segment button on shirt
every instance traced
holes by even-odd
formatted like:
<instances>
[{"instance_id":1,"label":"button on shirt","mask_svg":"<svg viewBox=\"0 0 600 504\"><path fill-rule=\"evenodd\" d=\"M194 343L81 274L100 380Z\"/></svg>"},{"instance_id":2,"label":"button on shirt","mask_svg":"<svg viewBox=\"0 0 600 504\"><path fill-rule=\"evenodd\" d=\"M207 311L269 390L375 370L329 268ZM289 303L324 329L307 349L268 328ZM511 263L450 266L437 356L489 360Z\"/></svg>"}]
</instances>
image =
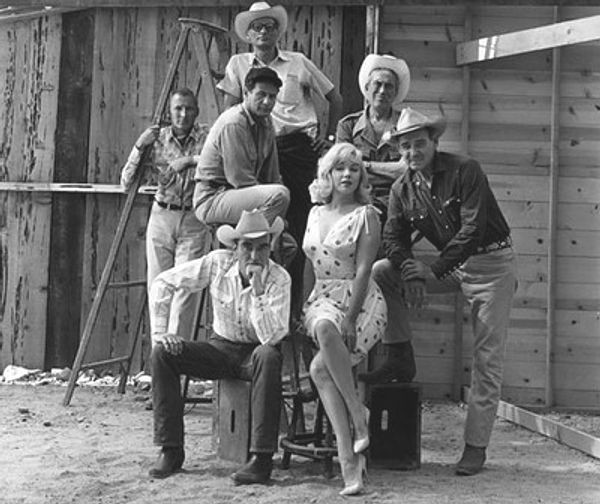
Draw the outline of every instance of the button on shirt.
<instances>
[{"instance_id":1,"label":"button on shirt","mask_svg":"<svg viewBox=\"0 0 600 504\"><path fill-rule=\"evenodd\" d=\"M307 58L302 53L278 50L276 58L267 65L258 60L253 53L245 53L234 55L230 58L225 70L225 77L217 84L217 88L241 100L245 77L250 68L267 66L277 72L283 84L277 96L277 100L272 112L273 122L277 136L303 131L307 132L316 128L318 121L316 110L312 97L313 92L325 97L334 87L333 83Z\"/></svg>"},{"instance_id":2,"label":"button on shirt","mask_svg":"<svg viewBox=\"0 0 600 504\"><path fill-rule=\"evenodd\" d=\"M275 137L271 120L267 117L255 119L242 103L230 108L221 114L211 128L197 163L195 179L198 183L193 205L197 206L219 190L252 186L259 184L281 183Z\"/></svg>"},{"instance_id":3,"label":"button on shirt","mask_svg":"<svg viewBox=\"0 0 600 504\"><path fill-rule=\"evenodd\" d=\"M421 173L410 169L391 186L388 216L383 235L384 248L386 255L398 269L405 259L413 257L411 249L411 233L416 229L440 251L439 257L430 267L437 278L443 278L463 263L467 258L476 253L478 247L505 240L510 235L510 229L499 207L485 174L476 160L444 152L436 152L433 162L431 189Z\"/></svg>"},{"instance_id":4,"label":"button on shirt","mask_svg":"<svg viewBox=\"0 0 600 504\"><path fill-rule=\"evenodd\" d=\"M336 134L336 142L347 142L352 144L360 150L364 161L393 162L400 162L401 157L398 150L384 140L378 140L376 133L368 117L368 107L362 111L347 115L338 122ZM392 182L389 178L370 173L369 176L369 182L373 187L373 192L374 196L387 196ZM393 124L397 123L400 112L393 110Z\"/></svg>"},{"instance_id":5,"label":"button on shirt","mask_svg":"<svg viewBox=\"0 0 600 504\"><path fill-rule=\"evenodd\" d=\"M254 296L250 286L243 287L237 259L233 251L220 249L211 252L201 258L190 261L165 271L156 278L151 287L149 295L150 315L153 335L167 333L171 302L176 289L184 289L189 292L195 292L209 286L213 310L213 329L216 334L232 342L247 343L277 344L288 332L288 324L290 305L290 292L291 280L284 268L270 260L263 273L264 295Z\"/></svg>"},{"instance_id":6,"label":"button on shirt","mask_svg":"<svg viewBox=\"0 0 600 504\"><path fill-rule=\"evenodd\" d=\"M173 133L171 126L161 128L157 139L153 144L147 165L157 177L158 186L155 198L159 202L185 207L191 207L195 183L192 168L187 168L180 172L177 172L171 168L171 162L179 158L187 156L199 156L208 133L208 126L195 124L182 145ZM121 173L121 186L126 190L131 184L135 174L141 160L142 152L134 146Z\"/></svg>"}]
</instances>

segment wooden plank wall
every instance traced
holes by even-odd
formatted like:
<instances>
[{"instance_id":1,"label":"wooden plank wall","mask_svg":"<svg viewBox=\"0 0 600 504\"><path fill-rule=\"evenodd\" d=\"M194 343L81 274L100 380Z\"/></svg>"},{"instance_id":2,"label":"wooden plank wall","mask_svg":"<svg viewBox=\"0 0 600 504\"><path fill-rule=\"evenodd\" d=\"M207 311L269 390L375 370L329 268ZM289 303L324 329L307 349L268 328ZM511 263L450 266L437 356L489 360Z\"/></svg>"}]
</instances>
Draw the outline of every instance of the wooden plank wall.
<instances>
[{"instance_id":1,"label":"wooden plank wall","mask_svg":"<svg viewBox=\"0 0 600 504\"><path fill-rule=\"evenodd\" d=\"M520 283L514 303L509 334L503 396L506 400L523 404L543 404L546 367L549 185L550 131L552 85L552 51L542 51L470 66L469 127L468 152L482 163L512 229L516 249L519 255ZM557 228L558 279L555 317L557 332L552 364L556 403L565 406L600 407L600 321L598 315L600 291L600 213L599 209L600 145L600 63L597 44L582 44L561 49L559 186ZM468 10L464 7L428 7L384 5L380 47L406 59L411 69L412 83L407 99L408 105L433 113L444 113L450 124L440 143L441 148L460 152L460 125L462 118L462 69L456 67L454 50L457 42L471 38L464 33L465 20L470 16L474 38L553 23L553 7L507 7L485 6ZM419 370L418 379L423 382L428 395L449 395L452 376L453 297L445 295L414 317ZM466 309L463 320L465 339L463 356L464 382L468 382L473 337ZM561 8L560 15L562 20L597 14L598 8ZM424 254L432 253L431 248L423 246Z\"/></svg>"},{"instance_id":2,"label":"wooden plank wall","mask_svg":"<svg viewBox=\"0 0 600 504\"><path fill-rule=\"evenodd\" d=\"M118 183L120 170L134 141L149 121L179 33L178 17L199 18L227 28L231 27L239 8L164 8L99 9L95 10L95 31L88 181L96 183ZM341 41L343 8L309 7L300 6L289 10L290 26L281 46L300 50L313 59L335 82L339 84L341 68ZM83 313L87 312L91 303L95 286L99 279L123 199L112 195L88 196L83 277ZM108 294L102 309L96 331L85 360L90 361L123 354L132 328L131 319L140 298L135 292L113 291ZM147 203L140 199L122 248L113 280L143 278L145 265L144 240ZM214 71L222 72L231 53L248 51L248 46L235 40L211 46L210 55ZM196 85L198 72L195 57L190 52L177 73L176 86Z\"/></svg>"},{"instance_id":3,"label":"wooden plank wall","mask_svg":"<svg viewBox=\"0 0 600 504\"><path fill-rule=\"evenodd\" d=\"M53 181L56 119L61 41L61 16L50 16L0 26L0 146L0 181ZM2 192L0 196L0 359L2 366L13 364L31 367L42 367L44 362L51 212L51 198L45 193L10 193Z\"/></svg>"},{"instance_id":4,"label":"wooden plank wall","mask_svg":"<svg viewBox=\"0 0 600 504\"><path fill-rule=\"evenodd\" d=\"M0 34L0 180L9 181L118 183L122 166L135 139L149 123L180 29L177 19L182 16L203 19L230 29L241 7L207 7L97 8L64 15L64 28L60 14L0 25ZM0 368L12 363L33 367L46 367L70 364L108 252L124 197L117 194L92 193L85 196L0 192ZM346 66L357 63L351 57L342 58L343 34L352 37L354 53L363 34L354 33L347 27L364 24L365 7L297 6L289 9L290 24L281 47L302 51L320 66L338 86L342 79L342 61ZM125 354L133 328L131 318L139 304L142 289L108 290L84 363ZM113 274L112 282L145 278L144 237L150 198L138 198ZM213 71L222 72L231 54L249 50L247 44L225 38L212 42L210 53ZM188 52L176 76L175 86L195 85L200 72L194 56ZM360 94L355 91L346 103L346 111L360 107ZM326 118L327 108L323 102L319 108ZM59 143L55 159L55 130ZM144 365L139 356L135 368Z\"/></svg>"}]
</instances>

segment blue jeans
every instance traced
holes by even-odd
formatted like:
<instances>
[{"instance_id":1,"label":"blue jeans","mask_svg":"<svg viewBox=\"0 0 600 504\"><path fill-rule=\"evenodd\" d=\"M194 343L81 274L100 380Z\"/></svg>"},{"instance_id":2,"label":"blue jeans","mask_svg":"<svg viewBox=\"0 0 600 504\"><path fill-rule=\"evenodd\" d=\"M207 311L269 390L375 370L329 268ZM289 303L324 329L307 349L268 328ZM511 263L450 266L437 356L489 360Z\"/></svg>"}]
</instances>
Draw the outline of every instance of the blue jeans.
<instances>
[{"instance_id":1,"label":"blue jeans","mask_svg":"<svg viewBox=\"0 0 600 504\"><path fill-rule=\"evenodd\" d=\"M427 293L446 293L461 290L471 307L474 341L470 397L464 435L466 444L483 448L488 445L497 410L501 390L506 339L513 296L517 285L515 252L509 248L478 255L473 255L450 275L443 280L427 280ZM400 294L402 283L399 272L387 258L374 263L373 276L383 292L388 308L388 323L383 342L387 344L408 341L412 338L408 310L404 305Z\"/></svg>"},{"instance_id":2,"label":"blue jeans","mask_svg":"<svg viewBox=\"0 0 600 504\"><path fill-rule=\"evenodd\" d=\"M252 382L251 397L251 436L250 451L254 453L274 453L277 448L277 441L281 403L281 371L283 358L279 346L238 343L214 335L206 342L183 342L183 352L176 356L168 353L160 343L153 348L151 360L153 383L152 391L154 423L154 443L159 446L176 447L184 445L183 402L181 395L180 375L185 374L204 379L236 378Z\"/></svg>"}]
</instances>

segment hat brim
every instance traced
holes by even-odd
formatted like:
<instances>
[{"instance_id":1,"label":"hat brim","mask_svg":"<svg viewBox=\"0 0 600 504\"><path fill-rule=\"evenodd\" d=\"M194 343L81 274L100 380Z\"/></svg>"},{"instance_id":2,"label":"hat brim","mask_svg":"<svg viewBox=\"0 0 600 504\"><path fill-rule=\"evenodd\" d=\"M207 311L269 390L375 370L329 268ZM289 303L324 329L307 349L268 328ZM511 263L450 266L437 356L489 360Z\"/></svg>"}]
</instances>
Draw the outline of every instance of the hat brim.
<instances>
[{"instance_id":1,"label":"hat brim","mask_svg":"<svg viewBox=\"0 0 600 504\"><path fill-rule=\"evenodd\" d=\"M272 236L271 243L280 235L284 228L284 223L282 217L276 217L269 229L254 232L244 233L239 233L236 229L229 225L225 224L219 227L216 232L217 239L227 247L232 248L235 244L235 243L241 239L255 239L263 236L270 235Z\"/></svg>"},{"instance_id":2,"label":"hat brim","mask_svg":"<svg viewBox=\"0 0 600 504\"><path fill-rule=\"evenodd\" d=\"M407 127L400 130L395 130L390 132L390 137L396 138L409 133L422 129L430 129L432 132L431 136L433 140L437 140L444 132L446 128L447 123L445 117L441 117L434 120L421 123L413 124Z\"/></svg>"},{"instance_id":3,"label":"hat brim","mask_svg":"<svg viewBox=\"0 0 600 504\"><path fill-rule=\"evenodd\" d=\"M364 60L360 68L358 77L359 87L364 97L367 98L367 86L371 72L376 69L382 69L392 71L398 78L399 88L396 96L391 106L396 110L400 110L403 102L408 93L410 85L410 71L405 61L399 58L392 58L374 54L370 54Z\"/></svg>"},{"instance_id":4,"label":"hat brim","mask_svg":"<svg viewBox=\"0 0 600 504\"><path fill-rule=\"evenodd\" d=\"M234 30L239 39L245 42L249 43L250 41L247 35L248 30L250 25L254 20L267 17L275 19L278 24L278 40L284 34L287 28L288 20L287 12L283 6L274 6L270 8L256 11L244 11L240 13L235 17L234 26Z\"/></svg>"}]
</instances>

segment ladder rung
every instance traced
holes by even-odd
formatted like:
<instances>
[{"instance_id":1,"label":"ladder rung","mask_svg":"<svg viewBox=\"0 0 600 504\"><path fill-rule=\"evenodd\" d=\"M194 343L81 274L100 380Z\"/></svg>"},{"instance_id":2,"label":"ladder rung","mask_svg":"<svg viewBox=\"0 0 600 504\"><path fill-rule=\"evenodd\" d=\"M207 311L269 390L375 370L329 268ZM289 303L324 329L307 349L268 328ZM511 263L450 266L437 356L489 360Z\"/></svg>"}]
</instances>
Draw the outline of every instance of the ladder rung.
<instances>
[{"instance_id":1,"label":"ladder rung","mask_svg":"<svg viewBox=\"0 0 600 504\"><path fill-rule=\"evenodd\" d=\"M109 288L120 288L127 287L146 286L147 282L144 280L133 280L135 281L120 282L116 282L110 283L106 286Z\"/></svg>"},{"instance_id":2,"label":"ladder rung","mask_svg":"<svg viewBox=\"0 0 600 504\"><path fill-rule=\"evenodd\" d=\"M123 356L121 357L117 357L100 361L82 364L80 367L82 369L87 369L93 367L99 366L103 366L111 364L123 362L128 360L130 358L127 356Z\"/></svg>"}]
</instances>

